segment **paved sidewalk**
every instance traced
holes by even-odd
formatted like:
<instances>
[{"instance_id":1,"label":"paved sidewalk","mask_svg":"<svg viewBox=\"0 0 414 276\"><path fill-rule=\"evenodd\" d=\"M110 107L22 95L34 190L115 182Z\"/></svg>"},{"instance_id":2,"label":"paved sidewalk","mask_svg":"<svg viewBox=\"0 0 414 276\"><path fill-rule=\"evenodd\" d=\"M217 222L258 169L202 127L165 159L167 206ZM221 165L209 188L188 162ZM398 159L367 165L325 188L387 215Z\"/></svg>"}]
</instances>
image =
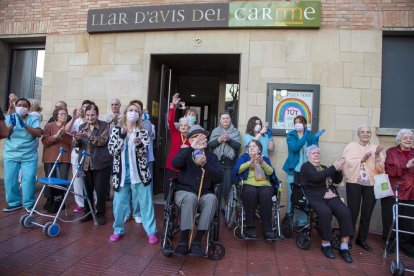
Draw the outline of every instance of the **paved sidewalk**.
<instances>
[{"instance_id":1,"label":"paved sidewalk","mask_svg":"<svg viewBox=\"0 0 414 276\"><path fill-rule=\"evenodd\" d=\"M324 257L319 248L320 240L314 230L311 249L306 251L297 248L293 239L287 239L271 244L261 240L248 242L235 240L231 231L222 224L220 234L226 250L225 256L220 262L198 257L165 257L160 251L160 245L148 245L144 229L132 220L126 223L126 234L118 243L112 243L107 240L112 232L112 204L108 201L107 206L108 225L95 227L92 222L81 223L59 223L62 228L59 236L55 238L46 237L40 228L25 229L19 225L19 218L26 213L23 209L12 213L0 212L0 275L139 275L282 275L376 275L390 275L390 262L396 255L391 255L387 260L383 260L383 243L380 236L370 234L368 242L374 249L372 253L364 251L356 245L352 251L354 264L347 264L337 254L337 259L331 260ZM157 230L162 233L162 205L156 205ZM402 255L403 260L407 266L414 268L414 259ZM1 182L0 195L0 205L5 207L4 196L4 187ZM68 219L76 218L79 214L70 213ZM69 204L73 210L73 198Z\"/></svg>"}]
</instances>

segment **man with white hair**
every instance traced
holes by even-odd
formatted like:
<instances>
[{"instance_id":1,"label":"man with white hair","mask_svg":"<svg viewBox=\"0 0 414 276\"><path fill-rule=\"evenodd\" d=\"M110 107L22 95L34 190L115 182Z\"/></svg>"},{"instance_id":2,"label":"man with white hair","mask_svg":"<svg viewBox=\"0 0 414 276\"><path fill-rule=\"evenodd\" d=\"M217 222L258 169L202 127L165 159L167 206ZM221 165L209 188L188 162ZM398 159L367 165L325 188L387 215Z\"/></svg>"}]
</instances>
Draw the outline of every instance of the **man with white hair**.
<instances>
[{"instance_id":1,"label":"man with white hair","mask_svg":"<svg viewBox=\"0 0 414 276\"><path fill-rule=\"evenodd\" d=\"M111 111L112 113L107 114L103 116L102 120L110 124L111 128L111 130L113 126L117 125L120 120L122 117L122 115L120 111L121 107L121 103L119 99L117 98L113 98L111 101Z\"/></svg>"}]
</instances>

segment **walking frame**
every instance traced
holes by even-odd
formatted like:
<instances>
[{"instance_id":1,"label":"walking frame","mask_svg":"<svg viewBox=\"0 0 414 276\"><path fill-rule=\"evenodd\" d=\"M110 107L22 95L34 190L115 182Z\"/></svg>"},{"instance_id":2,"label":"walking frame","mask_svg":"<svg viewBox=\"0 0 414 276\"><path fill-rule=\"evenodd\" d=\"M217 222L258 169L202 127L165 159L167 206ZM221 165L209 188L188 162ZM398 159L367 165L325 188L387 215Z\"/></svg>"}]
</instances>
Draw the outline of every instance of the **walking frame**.
<instances>
[{"instance_id":1,"label":"walking frame","mask_svg":"<svg viewBox=\"0 0 414 276\"><path fill-rule=\"evenodd\" d=\"M395 191L395 202L393 206L393 223L388 235L386 242L384 253L383 257L386 258L389 252L388 252L395 242L396 249L395 247L396 259L391 262L391 273L394 275L404 275L405 271L414 272L414 270L406 268L404 263L400 260L399 249L399 233L409 234L410 235L414 235L414 232L402 230L399 229L399 219L403 219L414 220L414 217L402 215L399 214L399 206L404 206L412 208L414 205L412 204L400 203L398 197L398 192L399 186L400 185L396 184ZM396 239L392 240L392 233L395 232L395 238Z\"/></svg>"},{"instance_id":2,"label":"walking frame","mask_svg":"<svg viewBox=\"0 0 414 276\"><path fill-rule=\"evenodd\" d=\"M71 181L63 179L51 177L53 173L58 167L61 156L66 151L62 146L59 150L59 154L54 163L48 177L39 178L38 181L43 184L43 186L39 194L33 207L28 214L23 215L20 220L20 224L25 228L33 228L34 226L38 226L42 228L45 235L52 237L56 237L60 232L60 227L57 221L68 222L75 222L91 214L95 225L98 225L92 204L86 192L85 187L83 187L84 195L78 194L71 190L74 182L77 177L81 177L82 173L82 166L85 159L90 154L85 151L82 152L82 156L77 165L77 169L73 174ZM59 216L70 193L83 198L86 199L90 210L87 214L74 220L65 220ZM56 214L52 215L46 214L36 210L36 207L39 203L46 186L51 188L65 191L64 197ZM41 224L40 222L36 222L34 218L34 214L44 217L52 218L54 220ZM67 210L65 207L66 217L67 215Z\"/></svg>"}]
</instances>

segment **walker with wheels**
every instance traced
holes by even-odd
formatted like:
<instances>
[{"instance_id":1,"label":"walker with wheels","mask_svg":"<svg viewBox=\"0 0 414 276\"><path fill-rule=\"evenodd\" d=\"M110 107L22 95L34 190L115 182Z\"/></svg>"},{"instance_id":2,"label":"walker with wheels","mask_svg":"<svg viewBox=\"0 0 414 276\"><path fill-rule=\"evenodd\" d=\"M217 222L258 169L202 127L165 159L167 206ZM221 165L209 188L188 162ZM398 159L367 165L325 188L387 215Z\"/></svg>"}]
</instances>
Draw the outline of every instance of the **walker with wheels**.
<instances>
[{"instance_id":1,"label":"walker with wheels","mask_svg":"<svg viewBox=\"0 0 414 276\"><path fill-rule=\"evenodd\" d=\"M399 234L402 233L412 235L414 235L414 232L399 229L399 219L414 220L414 216L405 216L399 214L399 206L405 206L410 208L414 207L412 204L400 203L398 196L399 185L396 183L395 190L395 202L393 206L393 224L389 232L386 242L384 253L384 258L386 258L394 243L395 246L396 259L392 260L390 268L392 275L399 275L397 276L405 275L406 271L410 272L414 272L414 269L408 269L403 261L401 260L399 252ZM394 240L391 233L395 232L395 238Z\"/></svg>"},{"instance_id":2,"label":"walker with wheels","mask_svg":"<svg viewBox=\"0 0 414 276\"><path fill-rule=\"evenodd\" d=\"M36 226L41 227L45 235L51 237L55 237L59 235L60 231L60 227L57 221L68 222L75 222L90 214L92 214L95 225L98 225L95 214L92 210L94 210L90 200L85 191L83 195L77 194L71 190L74 182L77 177L82 177L82 167L85 157L89 155L86 151L82 151L82 156L78 163L76 171L74 173L71 181L63 179L51 177L54 171L59 165L59 159L65 150L62 146L59 150L59 154L54 163L48 177L39 178L38 181L43 184L43 186L39 194L33 207L28 214L23 215L20 219L20 224L25 228L30 229ZM60 215L67 199L70 193L82 197L87 200L87 202L91 211L87 214L74 220L64 220ZM52 215L46 214L36 210L36 208L40 201L44 192L46 186L56 189L64 190L65 192L62 202L56 214ZM49 221L44 224L35 221L35 214L53 219L52 221Z\"/></svg>"}]
</instances>

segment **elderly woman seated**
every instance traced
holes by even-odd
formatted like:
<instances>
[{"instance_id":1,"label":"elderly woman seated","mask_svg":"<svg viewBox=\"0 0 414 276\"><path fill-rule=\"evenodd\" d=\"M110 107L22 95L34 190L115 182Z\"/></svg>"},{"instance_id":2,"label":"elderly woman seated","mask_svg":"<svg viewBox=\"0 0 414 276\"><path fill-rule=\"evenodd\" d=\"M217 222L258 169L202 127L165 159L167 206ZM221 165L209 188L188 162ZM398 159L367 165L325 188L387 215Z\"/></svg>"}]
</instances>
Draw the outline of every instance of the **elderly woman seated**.
<instances>
[{"instance_id":1,"label":"elderly woman seated","mask_svg":"<svg viewBox=\"0 0 414 276\"><path fill-rule=\"evenodd\" d=\"M238 179L243 179L244 181L242 196L243 203L245 208L247 229L246 230L246 237L253 239L257 238L255 227L255 213L259 203L259 211L263 226L263 230L265 239L275 239L276 235L272 230L271 224L272 208L272 197L274 193L274 189L271 184L269 179L274 172L272 165L267 157L262 156L262 146L260 142L256 140L251 140L248 145L248 153L245 153L239 157L234 168L234 173Z\"/></svg>"},{"instance_id":2,"label":"elderly woman seated","mask_svg":"<svg viewBox=\"0 0 414 276\"><path fill-rule=\"evenodd\" d=\"M332 214L336 217L339 223L341 239L339 254L348 264L353 262L348 246L349 238L353 233L352 219L350 211L346 205L342 202L332 184L342 182L342 170L345 163L344 158L336 160L332 166L328 167L320 165L320 150L315 144L307 148L306 153L309 161L304 163L301 168L301 185L303 186L305 194L311 206L318 216L318 231L322 241L321 249L325 256L334 260L335 255L332 249L330 241L332 240L332 226L331 228Z\"/></svg>"}]
</instances>

